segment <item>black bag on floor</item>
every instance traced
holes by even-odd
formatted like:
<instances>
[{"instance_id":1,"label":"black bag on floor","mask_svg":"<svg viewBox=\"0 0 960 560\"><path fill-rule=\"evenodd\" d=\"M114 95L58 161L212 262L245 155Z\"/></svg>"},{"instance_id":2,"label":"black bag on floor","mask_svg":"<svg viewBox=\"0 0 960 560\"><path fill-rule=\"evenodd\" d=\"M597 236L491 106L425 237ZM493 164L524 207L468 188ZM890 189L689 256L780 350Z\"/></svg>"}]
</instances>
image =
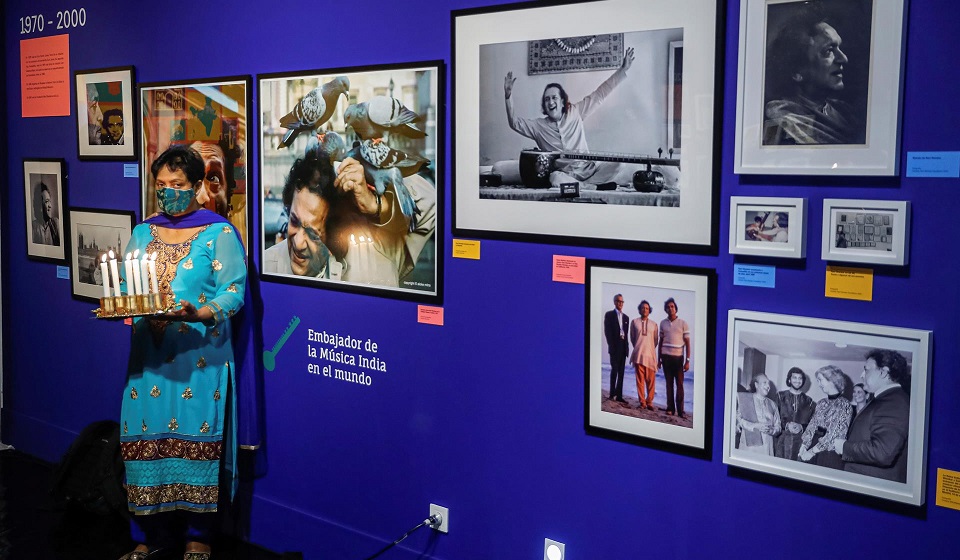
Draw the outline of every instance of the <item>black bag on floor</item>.
<instances>
[{"instance_id":1,"label":"black bag on floor","mask_svg":"<svg viewBox=\"0 0 960 560\"><path fill-rule=\"evenodd\" d=\"M55 499L61 500L90 512L99 514L118 513L127 515L127 496L123 485L124 467L120 452L120 440L119 424L111 419L92 423L83 430L71 445L54 472L52 494Z\"/></svg>"}]
</instances>

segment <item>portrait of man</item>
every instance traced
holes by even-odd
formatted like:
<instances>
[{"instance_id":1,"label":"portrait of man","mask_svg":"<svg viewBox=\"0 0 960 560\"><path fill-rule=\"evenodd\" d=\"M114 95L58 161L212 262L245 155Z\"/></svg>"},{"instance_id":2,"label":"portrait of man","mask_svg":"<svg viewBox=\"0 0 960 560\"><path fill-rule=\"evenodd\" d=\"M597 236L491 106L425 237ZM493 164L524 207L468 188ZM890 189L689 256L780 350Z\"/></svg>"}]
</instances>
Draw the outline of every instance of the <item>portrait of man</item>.
<instances>
[{"instance_id":1,"label":"portrait of man","mask_svg":"<svg viewBox=\"0 0 960 560\"><path fill-rule=\"evenodd\" d=\"M103 130L101 131L100 142L101 145L124 145L124 129L123 114L122 110L117 108L108 110L103 113Z\"/></svg>"},{"instance_id":2,"label":"portrait of man","mask_svg":"<svg viewBox=\"0 0 960 560\"><path fill-rule=\"evenodd\" d=\"M31 239L33 243L46 245L61 246L61 231L58 216L58 209L54 207L54 200L56 184L56 177L51 175L43 175L35 174L30 176L34 192L34 218L32 224L32 234Z\"/></svg>"},{"instance_id":3,"label":"portrait of man","mask_svg":"<svg viewBox=\"0 0 960 560\"><path fill-rule=\"evenodd\" d=\"M821 1L776 3L768 6L767 48L765 62L763 145L856 145L865 144L872 5L872 0L856 0L852 2L826 3Z\"/></svg>"}]
</instances>

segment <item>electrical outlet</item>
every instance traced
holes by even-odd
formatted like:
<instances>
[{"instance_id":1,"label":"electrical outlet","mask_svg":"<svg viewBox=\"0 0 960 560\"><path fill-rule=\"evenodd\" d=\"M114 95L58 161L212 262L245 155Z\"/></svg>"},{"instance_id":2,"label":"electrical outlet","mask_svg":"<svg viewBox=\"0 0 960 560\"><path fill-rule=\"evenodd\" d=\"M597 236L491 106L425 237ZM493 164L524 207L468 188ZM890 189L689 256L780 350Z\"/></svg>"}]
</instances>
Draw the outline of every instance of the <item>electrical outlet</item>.
<instances>
[{"instance_id":1,"label":"electrical outlet","mask_svg":"<svg viewBox=\"0 0 960 560\"><path fill-rule=\"evenodd\" d=\"M448 533L449 529L449 512L448 508L431 503L429 507L430 515L439 514L441 518L439 524L432 524L430 527L442 533Z\"/></svg>"},{"instance_id":2,"label":"electrical outlet","mask_svg":"<svg viewBox=\"0 0 960 560\"><path fill-rule=\"evenodd\" d=\"M565 544L548 538L545 538L544 547L544 553L543 560L565 560Z\"/></svg>"}]
</instances>

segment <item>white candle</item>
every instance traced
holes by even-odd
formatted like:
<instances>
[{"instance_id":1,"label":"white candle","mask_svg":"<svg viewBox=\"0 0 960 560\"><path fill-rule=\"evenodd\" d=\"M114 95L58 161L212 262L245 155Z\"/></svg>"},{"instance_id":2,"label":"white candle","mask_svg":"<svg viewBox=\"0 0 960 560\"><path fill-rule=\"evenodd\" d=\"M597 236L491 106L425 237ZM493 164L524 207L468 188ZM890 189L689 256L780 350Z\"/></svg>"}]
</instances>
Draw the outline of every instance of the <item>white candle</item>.
<instances>
[{"instance_id":1,"label":"white candle","mask_svg":"<svg viewBox=\"0 0 960 560\"><path fill-rule=\"evenodd\" d=\"M103 291L103 297L106 298L110 297L110 278L108 273L107 260L107 255L103 254L101 257L101 262L100 266L101 276Z\"/></svg>"},{"instance_id":2,"label":"white candle","mask_svg":"<svg viewBox=\"0 0 960 560\"><path fill-rule=\"evenodd\" d=\"M151 281L152 293L159 293L158 286L158 282L156 268L156 264L157 254L155 251L150 257L149 263L149 267L150 277Z\"/></svg>"},{"instance_id":3,"label":"white candle","mask_svg":"<svg viewBox=\"0 0 960 560\"><path fill-rule=\"evenodd\" d=\"M149 290L148 257L145 253L143 257L139 262L140 268L140 273L141 285L142 287L141 292L145 295L150 293Z\"/></svg>"},{"instance_id":4,"label":"white candle","mask_svg":"<svg viewBox=\"0 0 960 560\"><path fill-rule=\"evenodd\" d=\"M111 249L108 254L110 259L111 277L113 282L114 292L115 297L120 297L121 295L118 267L118 263L114 253Z\"/></svg>"},{"instance_id":5,"label":"white candle","mask_svg":"<svg viewBox=\"0 0 960 560\"><path fill-rule=\"evenodd\" d=\"M133 274L133 288L132 293L138 295L142 295L141 270L140 261L138 257L139 255L139 250L136 250L131 261L131 265Z\"/></svg>"},{"instance_id":6,"label":"white candle","mask_svg":"<svg viewBox=\"0 0 960 560\"><path fill-rule=\"evenodd\" d=\"M126 283L127 289L127 295L134 295L134 291L131 289L132 285L133 274L132 269L132 254L128 252L124 261L125 278L124 279Z\"/></svg>"}]
</instances>

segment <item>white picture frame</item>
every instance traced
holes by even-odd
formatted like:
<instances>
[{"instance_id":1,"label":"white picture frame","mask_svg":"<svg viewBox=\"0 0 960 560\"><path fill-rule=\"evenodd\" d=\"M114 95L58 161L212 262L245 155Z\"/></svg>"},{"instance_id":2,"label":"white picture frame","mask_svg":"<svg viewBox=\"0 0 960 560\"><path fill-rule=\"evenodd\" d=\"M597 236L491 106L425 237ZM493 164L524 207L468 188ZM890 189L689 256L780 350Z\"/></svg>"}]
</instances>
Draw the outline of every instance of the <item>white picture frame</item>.
<instances>
[{"instance_id":1,"label":"white picture frame","mask_svg":"<svg viewBox=\"0 0 960 560\"><path fill-rule=\"evenodd\" d=\"M739 174L896 176L898 172L903 79L906 0L853 0L821 4L795 0L746 0L741 4L738 85L734 171ZM799 83L794 76L773 72L789 66L777 60L775 37L790 26L791 11L797 12L809 5L825 9L825 22L839 34L846 64L839 70L843 88L835 91L830 108L818 107L821 113L830 111L845 118L830 121L826 128L844 130L843 134L824 134L822 128L811 134L807 124L799 125L800 145L783 145L779 142L795 141L798 136L787 133L786 138L778 132L792 127L790 115L803 115L792 110L790 103L804 104L795 92L776 95L776 84L779 79L787 89ZM800 118L814 116L819 127L825 120L811 111ZM786 123L782 129L777 123Z\"/></svg>"},{"instance_id":2,"label":"white picture frame","mask_svg":"<svg viewBox=\"0 0 960 560\"><path fill-rule=\"evenodd\" d=\"M863 200L853 199L824 199L821 244L821 258L826 261L859 263L894 266L906 266L909 262L910 201Z\"/></svg>"},{"instance_id":3,"label":"white picture frame","mask_svg":"<svg viewBox=\"0 0 960 560\"><path fill-rule=\"evenodd\" d=\"M846 491L918 506L924 504L926 484L926 446L930 397L931 331L732 309L728 315L723 443L723 460L725 464ZM785 388L785 376L795 368L802 369L806 378L802 390L816 402L829 399L815 379L824 366L834 366L849 380L840 396L849 400L853 384L860 380L864 365L869 365L867 354L874 350L893 351L904 357L909 370L908 408L904 411L903 396L887 394L899 388L882 390L852 418L844 437L841 469L824 466L815 460L805 461L766 453L743 443L745 426L738 423L737 402L751 402L749 386L754 375L763 374L770 382L769 396ZM877 436L876 414L868 414L870 406L884 405L885 416L901 422L893 422L902 437L902 421L907 423L906 439L900 437L888 442L893 457L889 467L878 468L855 455L857 448ZM893 414L887 401L896 396L900 397L900 408ZM817 422L811 419L807 429ZM905 453L905 465L899 462Z\"/></svg>"},{"instance_id":4,"label":"white picture frame","mask_svg":"<svg viewBox=\"0 0 960 560\"><path fill-rule=\"evenodd\" d=\"M72 287L72 294L75 299L96 302L104 295L103 288L104 282L100 267L102 256L112 250L115 255L122 255L130 240L136 222L134 211L72 207L69 212L70 236L70 275ZM108 277L105 281L109 287L110 281Z\"/></svg>"},{"instance_id":5,"label":"white picture frame","mask_svg":"<svg viewBox=\"0 0 960 560\"><path fill-rule=\"evenodd\" d=\"M454 11L452 15L454 106L453 112L455 157L453 200L454 233L458 236L706 253L715 251L719 242L715 209L719 202L719 129L718 86L722 81L723 64L718 64L724 15L716 2L704 0L602 0L589 2L534 5L526 3ZM623 33L625 49L634 49L636 59L623 80L584 121L590 152L619 152L621 167L618 173L596 173L596 189L583 177L583 188L566 192L558 185L532 186L517 169L523 169L523 157L543 147L538 142L510 129L504 105L504 81L509 72L517 79L513 94L517 117L533 120L542 117L541 96L548 82L562 83L572 104L589 97L613 72L609 70L529 76L524 73L527 41L570 38L583 39L607 33ZM683 40L681 150L670 151L668 143L668 95L674 81L668 70L671 44ZM648 162L660 177L662 190L649 190L637 184L633 166L640 165L638 158ZM495 186L484 183L492 174Z\"/></svg>"},{"instance_id":6,"label":"white picture frame","mask_svg":"<svg viewBox=\"0 0 960 560\"><path fill-rule=\"evenodd\" d=\"M800 259L806 257L806 229L807 213L806 198L758 197L734 196L730 198L729 254L781 258Z\"/></svg>"}]
</instances>

